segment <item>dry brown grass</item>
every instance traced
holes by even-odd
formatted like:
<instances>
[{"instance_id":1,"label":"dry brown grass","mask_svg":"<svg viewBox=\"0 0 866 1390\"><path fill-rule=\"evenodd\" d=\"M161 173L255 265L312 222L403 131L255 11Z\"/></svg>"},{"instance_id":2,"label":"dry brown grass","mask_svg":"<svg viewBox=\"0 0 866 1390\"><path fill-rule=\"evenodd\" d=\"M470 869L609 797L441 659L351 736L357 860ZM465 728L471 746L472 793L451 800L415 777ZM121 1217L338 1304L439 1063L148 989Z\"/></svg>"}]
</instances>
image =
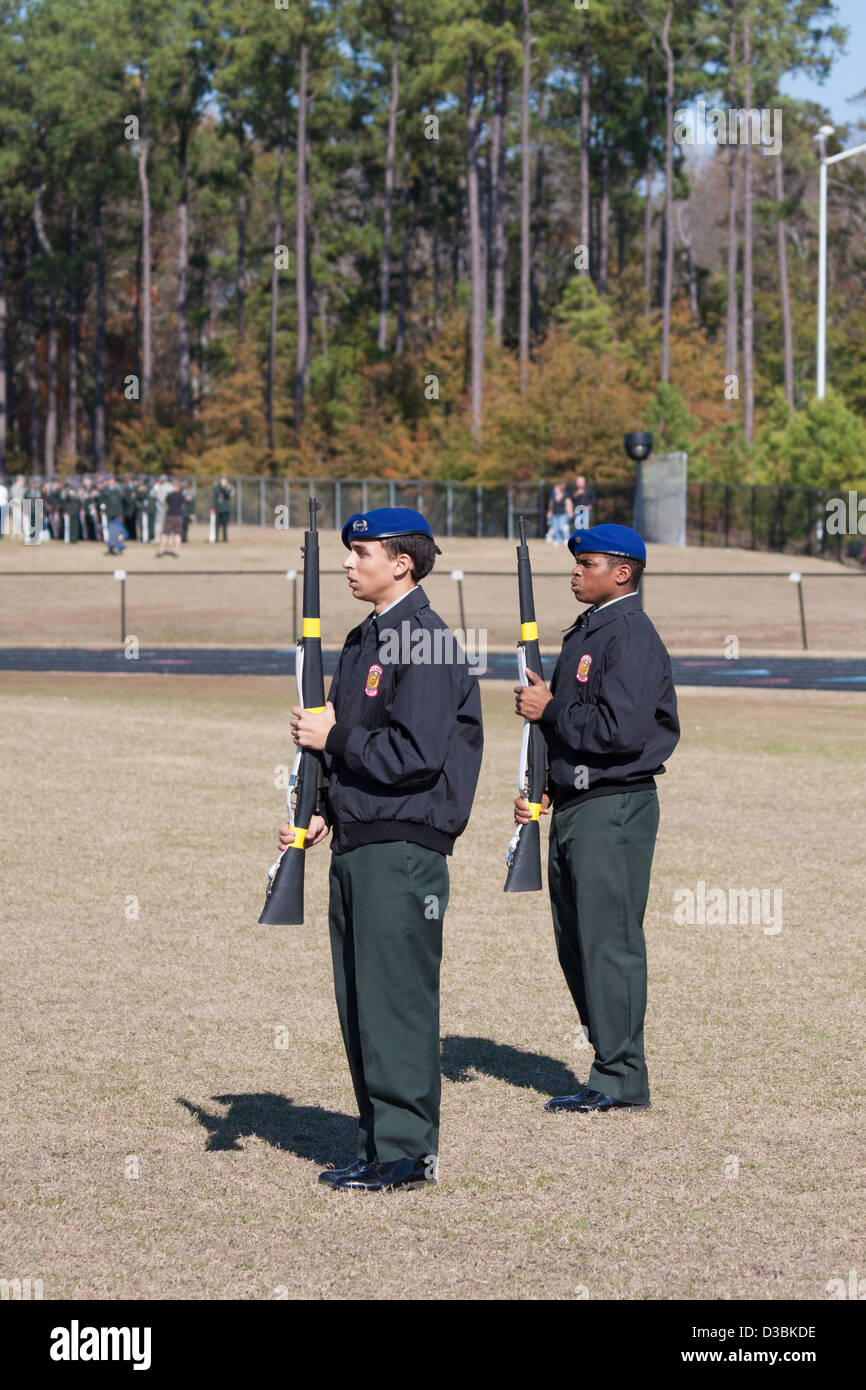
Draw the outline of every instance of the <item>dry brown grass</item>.
<instances>
[{"instance_id":1,"label":"dry brown grass","mask_svg":"<svg viewBox=\"0 0 866 1390\"><path fill-rule=\"evenodd\" d=\"M105 555L102 544L25 546L20 540L0 543L0 645L111 646L120 640L119 585L110 577L118 564L127 570L127 631L146 645L293 646L290 584L279 574L261 574L261 570L300 569L302 532L234 527L230 545L208 545L206 526L196 525L179 561L154 559L155 547L130 546L123 561ZM801 651L800 624L796 587L785 577L793 569L821 578L806 579L804 593L812 654L866 654L866 577L857 570L827 561L747 551L651 546L645 590L645 606L672 652L722 655L728 636L738 637L741 656ZM464 569L466 623L486 630L489 648L510 648L516 640L515 542L454 538L442 542L443 554L425 585L433 605L453 627L460 624L457 588L450 576L452 569ZM562 630L572 622L576 608L568 586L570 558L565 549L531 542L541 636L546 651L558 651ZM349 595L341 575L322 574L323 629L326 645L339 646L343 635L366 612ZM323 532L321 545L323 570L337 570L345 552L336 533ZM468 571L504 571L502 575L483 579ZM700 571L699 578L668 578L682 571ZM209 570L207 575L182 578L184 570ZM235 568L245 572L237 577L222 572ZM767 578L744 577L752 570ZM101 572L89 578L82 570ZM57 578L44 572L62 570Z\"/></svg>"},{"instance_id":2,"label":"dry brown grass","mask_svg":"<svg viewBox=\"0 0 866 1390\"><path fill-rule=\"evenodd\" d=\"M815 1298L862 1261L862 971L864 747L862 695L736 691L683 694L683 739L662 786L662 824L648 914L651 995L646 1034L654 1108L641 1114L545 1115L544 1098L587 1074L586 1052L575 1047L575 1014L554 958L547 896L501 894L518 729L507 686L483 685L488 747L473 819L453 861L443 980L444 1089L440 1184L434 1191L370 1198L329 1193L315 1183L322 1164L352 1156L353 1101L332 999L326 925L327 849L311 854L307 925L299 930L256 926L280 808L272 771L287 755L287 688L273 679L0 677L7 814L4 819L2 1177L3 1277L42 1277L47 1298L271 1298L281 1287L297 1298L551 1298ZM702 878L710 885L783 888L784 924L778 937L751 926L676 927L672 894ZM140 901L138 921L123 915L131 895ZM128 1155L137 1156L140 1177L124 1176ZM739 1177L725 1177L728 1156L739 1158Z\"/></svg>"}]
</instances>

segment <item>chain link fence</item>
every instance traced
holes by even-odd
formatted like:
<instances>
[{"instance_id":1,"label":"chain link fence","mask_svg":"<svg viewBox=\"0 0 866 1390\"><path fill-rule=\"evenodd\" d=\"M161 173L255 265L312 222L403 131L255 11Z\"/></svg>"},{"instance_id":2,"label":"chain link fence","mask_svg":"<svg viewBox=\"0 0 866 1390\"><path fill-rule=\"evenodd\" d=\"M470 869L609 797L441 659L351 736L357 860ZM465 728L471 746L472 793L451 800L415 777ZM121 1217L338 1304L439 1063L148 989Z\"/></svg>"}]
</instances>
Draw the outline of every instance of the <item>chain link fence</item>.
<instances>
[{"instance_id":1,"label":"chain link fence","mask_svg":"<svg viewBox=\"0 0 866 1390\"><path fill-rule=\"evenodd\" d=\"M340 529L351 514L385 506L415 507L428 517L435 535L515 539L518 532L517 517L527 517L527 533L534 538L545 535L547 506L553 482L548 480L492 486L446 481L318 478L308 479L235 477L230 480L235 488L231 517L236 525L272 526L279 512L282 526L303 528L307 522L309 497L315 495L322 505L318 525L323 529ZM827 531L828 504L840 494L815 488L689 481L686 485L685 545L731 547L824 557L830 559L857 558L864 544L855 534ZM589 524L616 523L640 527L634 480L593 485L595 499ZM200 521L208 517L215 478L195 477L187 481L195 493L196 514Z\"/></svg>"}]
</instances>

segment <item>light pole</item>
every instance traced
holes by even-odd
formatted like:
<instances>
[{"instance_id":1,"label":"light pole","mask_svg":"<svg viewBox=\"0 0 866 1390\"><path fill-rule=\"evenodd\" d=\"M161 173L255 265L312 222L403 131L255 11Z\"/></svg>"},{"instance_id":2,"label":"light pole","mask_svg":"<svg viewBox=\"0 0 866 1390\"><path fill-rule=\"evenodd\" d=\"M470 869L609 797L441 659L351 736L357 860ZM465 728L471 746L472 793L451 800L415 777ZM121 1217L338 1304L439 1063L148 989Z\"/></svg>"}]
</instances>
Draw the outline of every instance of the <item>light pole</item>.
<instances>
[{"instance_id":1,"label":"light pole","mask_svg":"<svg viewBox=\"0 0 866 1390\"><path fill-rule=\"evenodd\" d=\"M866 151L866 143L829 157L825 155L826 140L834 131L834 127L823 124L815 137L819 144L820 162L819 185L819 250L818 295L817 358L817 399L824 400L826 392L826 337L827 301L827 167Z\"/></svg>"}]
</instances>

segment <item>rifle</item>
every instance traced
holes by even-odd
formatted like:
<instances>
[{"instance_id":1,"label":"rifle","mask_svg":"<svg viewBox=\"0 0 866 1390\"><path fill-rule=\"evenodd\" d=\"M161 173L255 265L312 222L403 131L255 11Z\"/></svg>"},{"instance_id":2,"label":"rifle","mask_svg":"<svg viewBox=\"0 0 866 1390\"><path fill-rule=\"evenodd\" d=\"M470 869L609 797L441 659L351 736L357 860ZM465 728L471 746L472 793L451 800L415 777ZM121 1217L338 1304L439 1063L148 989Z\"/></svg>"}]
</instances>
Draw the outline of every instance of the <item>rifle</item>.
<instances>
[{"instance_id":1,"label":"rifle","mask_svg":"<svg viewBox=\"0 0 866 1390\"><path fill-rule=\"evenodd\" d=\"M294 842L286 847L271 869L266 900L258 923L272 925L302 925L304 917L304 843L317 802L320 755L313 750L298 748L288 785L286 799L289 821L295 828ZM319 555L316 513L322 503L310 498L310 529L305 532L303 549L304 567L302 635L298 642L296 657L296 675L299 705L314 712L321 712L325 706L320 627Z\"/></svg>"},{"instance_id":2,"label":"rifle","mask_svg":"<svg viewBox=\"0 0 866 1390\"><path fill-rule=\"evenodd\" d=\"M529 802L533 818L526 825L518 826L509 845L507 864L508 871L504 891L509 892L539 891L542 886L539 818L546 777L546 743L538 722L524 721L518 776L519 794ZM528 685L527 669L543 677L534 607L531 566L525 531L525 517L519 519L520 544L517 548L518 587L521 629L521 640L517 646L518 679L522 685Z\"/></svg>"}]
</instances>

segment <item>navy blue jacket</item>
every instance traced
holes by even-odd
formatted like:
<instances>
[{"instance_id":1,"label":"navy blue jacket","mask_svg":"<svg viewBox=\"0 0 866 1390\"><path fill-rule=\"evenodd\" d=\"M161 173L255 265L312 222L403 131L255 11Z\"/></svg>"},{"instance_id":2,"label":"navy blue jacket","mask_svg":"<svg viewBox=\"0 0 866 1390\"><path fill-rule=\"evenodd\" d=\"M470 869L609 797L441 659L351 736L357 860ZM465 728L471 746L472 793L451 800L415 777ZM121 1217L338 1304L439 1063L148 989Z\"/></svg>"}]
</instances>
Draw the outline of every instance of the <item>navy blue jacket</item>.
<instances>
[{"instance_id":1,"label":"navy blue jacket","mask_svg":"<svg viewBox=\"0 0 866 1390\"><path fill-rule=\"evenodd\" d=\"M555 697L544 708L540 723L548 746L549 790L556 808L595 796L651 787L679 740L679 722L669 656L650 619L642 612L637 595L632 594L581 616L576 627L566 634L550 687Z\"/></svg>"},{"instance_id":2,"label":"navy blue jacket","mask_svg":"<svg viewBox=\"0 0 866 1390\"><path fill-rule=\"evenodd\" d=\"M447 625L431 608L422 588L416 587L378 621L373 614L348 634L329 693L338 720L327 739L324 762L329 779L326 796L326 816L333 829L332 851L338 854L367 843L408 840L449 855L467 823L480 770L483 741L480 695L476 678L465 661L442 660L443 655L459 651Z\"/></svg>"}]
</instances>

